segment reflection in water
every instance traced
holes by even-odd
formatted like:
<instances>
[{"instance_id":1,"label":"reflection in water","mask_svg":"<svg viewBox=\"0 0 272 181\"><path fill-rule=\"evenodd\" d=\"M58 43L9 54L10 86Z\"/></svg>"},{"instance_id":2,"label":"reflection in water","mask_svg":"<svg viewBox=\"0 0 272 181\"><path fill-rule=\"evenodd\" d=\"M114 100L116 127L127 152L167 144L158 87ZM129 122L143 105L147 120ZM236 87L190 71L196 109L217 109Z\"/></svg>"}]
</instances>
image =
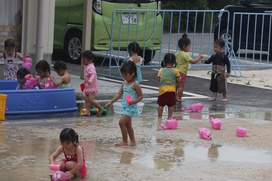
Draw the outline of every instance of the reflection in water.
<instances>
[{"instance_id":1,"label":"reflection in water","mask_svg":"<svg viewBox=\"0 0 272 181\"><path fill-rule=\"evenodd\" d=\"M208 156L210 159L210 161L216 161L219 155L218 148L219 147L221 147L221 145L211 145L208 150Z\"/></svg>"},{"instance_id":2,"label":"reflection in water","mask_svg":"<svg viewBox=\"0 0 272 181\"><path fill-rule=\"evenodd\" d=\"M130 164L134 155L132 152L127 151L123 151L121 155L120 162L120 163L125 164Z\"/></svg>"},{"instance_id":3,"label":"reflection in water","mask_svg":"<svg viewBox=\"0 0 272 181\"><path fill-rule=\"evenodd\" d=\"M156 154L153 158L154 163L154 167L158 169L169 170L175 166L181 165L184 159L184 152L183 145L184 141L183 140L179 140L161 139L156 139L158 145L160 145L164 146L165 149L162 150Z\"/></svg>"},{"instance_id":4,"label":"reflection in water","mask_svg":"<svg viewBox=\"0 0 272 181\"><path fill-rule=\"evenodd\" d=\"M189 115L190 119L201 120L202 118L202 112L189 112Z\"/></svg>"}]
</instances>

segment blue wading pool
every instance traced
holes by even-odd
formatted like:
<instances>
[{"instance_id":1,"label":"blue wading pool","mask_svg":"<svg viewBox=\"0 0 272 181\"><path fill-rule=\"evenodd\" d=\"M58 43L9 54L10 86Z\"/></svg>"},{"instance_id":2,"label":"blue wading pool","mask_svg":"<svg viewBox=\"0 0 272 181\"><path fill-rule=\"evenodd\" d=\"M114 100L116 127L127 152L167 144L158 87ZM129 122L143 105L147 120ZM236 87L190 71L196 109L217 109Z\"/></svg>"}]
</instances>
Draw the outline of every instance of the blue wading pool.
<instances>
[{"instance_id":1,"label":"blue wading pool","mask_svg":"<svg viewBox=\"0 0 272 181\"><path fill-rule=\"evenodd\" d=\"M16 90L17 85L17 81L13 80L0 80L0 94L7 94L6 105L8 109L6 115L24 114L47 113L65 112L70 111L75 111L78 109L76 105L76 97L74 88L56 89L36 89L20 90Z\"/></svg>"}]
</instances>

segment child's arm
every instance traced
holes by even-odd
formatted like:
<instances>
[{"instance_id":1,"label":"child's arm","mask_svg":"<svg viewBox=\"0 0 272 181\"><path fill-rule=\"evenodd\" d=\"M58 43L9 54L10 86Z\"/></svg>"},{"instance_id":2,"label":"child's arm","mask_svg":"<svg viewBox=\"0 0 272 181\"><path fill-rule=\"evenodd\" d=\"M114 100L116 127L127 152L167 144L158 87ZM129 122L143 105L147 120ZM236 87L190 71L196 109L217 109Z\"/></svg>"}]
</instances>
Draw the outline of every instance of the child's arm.
<instances>
[{"instance_id":1,"label":"child's arm","mask_svg":"<svg viewBox=\"0 0 272 181\"><path fill-rule=\"evenodd\" d=\"M52 82L53 82L55 86L58 86L64 82L65 77L64 76L60 77L60 78L57 82L55 79L51 74L49 77Z\"/></svg>"},{"instance_id":2,"label":"child's arm","mask_svg":"<svg viewBox=\"0 0 272 181\"><path fill-rule=\"evenodd\" d=\"M112 100L105 105L106 108L110 107L113 103L119 99L123 94L123 89L124 83L123 83L118 92L112 99Z\"/></svg>"},{"instance_id":3,"label":"child's arm","mask_svg":"<svg viewBox=\"0 0 272 181\"><path fill-rule=\"evenodd\" d=\"M78 173L78 172L81 167L83 163L83 151L81 146L77 146L76 152L77 158L77 162L76 164L71 170L66 172L69 176L69 178L72 178L74 174Z\"/></svg>"},{"instance_id":4,"label":"child's arm","mask_svg":"<svg viewBox=\"0 0 272 181\"><path fill-rule=\"evenodd\" d=\"M132 87L132 89L136 91L137 95L137 96L136 100L131 101L129 104L129 105L136 104L142 100L143 99L143 95L141 87L139 83L135 83Z\"/></svg>"},{"instance_id":5,"label":"child's arm","mask_svg":"<svg viewBox=\"0 0 272 181\"><path fill-rule=\"evenodd\" d=\"M194 64L200 61L204 56L203 55L199 55L196 59L191 59L189 62L192 64Z\"/></svg>"},{"instance_id":6,"label":"child's arm","mask_svg":"<svg viewBox=\"0 0 272 181\"><path fill-rule=\"evenodd\" d=\"M3 56L3 53L0 53L0 59L3 58L4 54Z\"/></svg>"},{"instance_id":7,"label":"child's arm","mask_svg":"<svg viewBox=\"0 0 272 181\"><path fill-rule=\"evenodd\" d=\"M21 60L23 60L24 57L23 57L21 53L17 52L15 53L17 53L17 57ZM27 53L26 55L28 55Z\"/></svg>"},{"instance_id":8,"label":"child's arm","mask_svg":"<svg viewBox=\"0 0 272 181\"><path fill-rule=\"evenodd\" d=\"M51 164L55 164L57 162L55 160L62 152L63 151L62 146L59 146L55 151L50 157L50 162Z\"/></svg>"}]
</instances>

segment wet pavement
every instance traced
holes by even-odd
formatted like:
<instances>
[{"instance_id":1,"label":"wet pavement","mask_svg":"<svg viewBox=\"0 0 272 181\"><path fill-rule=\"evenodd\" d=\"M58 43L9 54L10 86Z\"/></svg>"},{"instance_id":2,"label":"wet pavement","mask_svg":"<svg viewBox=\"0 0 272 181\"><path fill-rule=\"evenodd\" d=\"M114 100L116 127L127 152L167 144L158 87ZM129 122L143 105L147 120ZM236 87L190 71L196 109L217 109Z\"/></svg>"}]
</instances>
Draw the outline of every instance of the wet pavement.
<instances>
[{"instance_id":1,"label":"wet pavement","mask_svg":"<svg viewBox=\"0 0 272 181\"><path fill-rule=\"evenodd\" d=\"M142 115L138 118L132 120L137 142L137 147L117 147L113 145L121 139L121 135L118 125L120 115L115 114L111 107L107 115L99 118L95 116L85 117L80 117L79 112L45 115L39 117L8 117L6 121L0 122L0 180L6 181L29 180L49 180L49 157L59 144L58 136L61 130L66 127L72 127L80 134L80 144L85 148L88 176L85 180L164 180L201 180L255 180L252 175L264 176L258 180L265 180L271 172L272 156L272 144L268 144L264 139L268 137L271 129L272 113L269 109L259 109L227 103L217 102L210 103L205 100L187 100L183 103L177 105L173 116L179 119L179 129L166 131L159 129L156 110L157 106L155 101L146 99ZM181 112L181 107L188 107L191 103L201 102L205 107L201 112ZM212 131L213 139L209 141L199 138L198 131L199 127L206 127ZM209 117L221 118L223 126L222 130L212 130L208 122ZM244 138L237 137L234 130L238 126L245 126L248 130L248 136ZM85 179L76 178L72 180L83 180ZM79 109L84 105L78 104ZM168 114L164 112L164 117Z\"/></svg>"}]
</instances>

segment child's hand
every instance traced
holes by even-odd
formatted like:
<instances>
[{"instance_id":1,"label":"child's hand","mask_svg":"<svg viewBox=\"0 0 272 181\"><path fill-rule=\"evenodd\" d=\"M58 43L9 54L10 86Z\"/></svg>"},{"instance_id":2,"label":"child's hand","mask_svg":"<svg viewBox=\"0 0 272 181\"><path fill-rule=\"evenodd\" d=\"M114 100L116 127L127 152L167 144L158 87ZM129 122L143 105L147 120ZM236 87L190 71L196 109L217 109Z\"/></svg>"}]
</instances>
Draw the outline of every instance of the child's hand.
<instances>
[{"instance_id":1,"label":"child's hand","mask_svg":"<svg viewBox=\"0 0 272 181\"><path fill-rule=\"evenodd\" d=\"M205 60L203 59L200 61L203 63L205 63Z\"/></svg>"},{"instance_id":2,"label":"child's hand","mask_svg":"<svg viewBox=\"0 0 272 181\"><path fill-rule=\"evenodd\" d=\"M109 108L112 104L111 100L110 102L109 102L104 106L107 108Z\"/></svg>"},{"instance_id":3,"label":"child's hand","mask_svg":"<svg viewBox=\"0 0 272 181\"><path fill-rule=\"evenodd\" d=\"M204 57L201 53L199 56L200 59L203 59Z\"/></svg>"},{"instance_id":4,"label":"child's hand","mask_svg":"<svg viewBox=\"0 0 272 181\"><path fill-rule=\"evenodd\" d=\"M230 76L229 73L227 73L225 74L227 78Z\"/></svg>"},{"instance_id":5,"label":"child's hand","mask_svg":"<svg viewBox=\"0 0 272 181\"><path fill-rule=\"evenodd\" d=\"M67 171L66 174L68 175L69 179L73 178L75 176L69 171Z\"/></svg>"}]
</instances>

